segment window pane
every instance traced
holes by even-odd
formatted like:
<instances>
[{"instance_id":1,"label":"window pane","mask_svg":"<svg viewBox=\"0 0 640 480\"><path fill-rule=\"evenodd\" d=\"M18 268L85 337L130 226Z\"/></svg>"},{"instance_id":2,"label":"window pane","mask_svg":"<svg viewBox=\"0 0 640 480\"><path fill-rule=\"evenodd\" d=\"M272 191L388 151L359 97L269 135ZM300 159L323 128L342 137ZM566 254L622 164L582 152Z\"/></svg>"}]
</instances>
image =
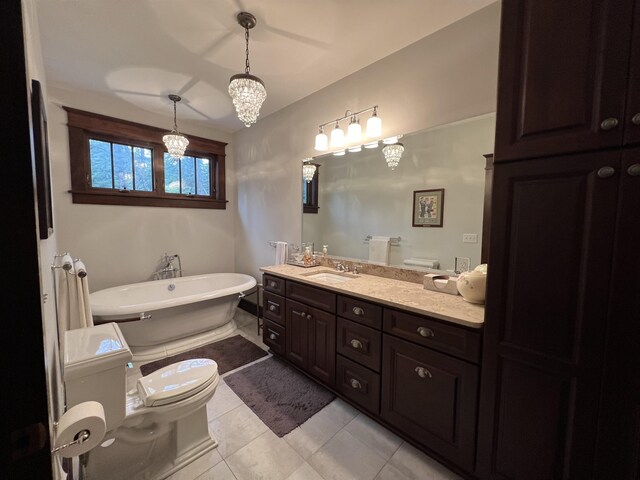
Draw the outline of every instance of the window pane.
<instances>
[{"instance_id":1,"label":"window pane","mask_svg":"<svg viewBox=\"0 0 640 480\"><path fill-rule=\"evenodd\" d=\"M114 188L119 189L133 189L132 152L132 147L130 146L113 143L113 153L114 175L115 180L114 184Z\"/></svg>"},{"instance_id":2,"label":"window pane","mask_svg":"<svg viewBox=\"0 0 640 480\"><path fill-rule=\"evenodd\" d=\"M195 157L186 156L181 158L181 171L182 193L185 194L196 194L195 177Z\"/></svg>"},{"instance_id":3,"label":"window pane","mask_svg":"<svg viewBox=\"0 0 640 480\"><path fill-rule=\"evenodd\" d=\"M179 161L170 156L167 152L164 156L165 189L165 192L170 193L180 193L180 180Z\"/></svg>"},{"instance_id":4,"label":"window pane","mask_svg":"<svg viewBox=\"0 0 640 480\"><path fill-rule=\"evenodd\" d=\"M90 152L91 178L92 187L101 188L113 188L112 175L111 152L111 143L92 139L89 140Z\"/></svg>"},{"instance_id":5,"label":"window pane","mask_svg":"<svg viewBox=\"0 0 640 480\"><path fill-rule=\"evenodd\" d=\"M302 198L303 204L307 204L307 195L308 189L306 180L303 179L302 184Z\"/></svg>"},{"instance_id":6,"label":"window pane","mask_svg":"<svg viewBox=\"0 0 640 480\"><path fill-rule=\"evenodd\" d=\"M135 171L135 189L139 191L153 191L152 168L152 150L147 148L133 147Z\"/></svg>"},{"instance_id":7,"label":"window pane","mask_svg":"<svg viewBox=\"0 0 640 480\"><path fill-rule=\"evenodd\" d=\"M209 159L201 158L196 158L197 182L197 195L210 195L210 163Z\"/></svg>"}]
</instances>

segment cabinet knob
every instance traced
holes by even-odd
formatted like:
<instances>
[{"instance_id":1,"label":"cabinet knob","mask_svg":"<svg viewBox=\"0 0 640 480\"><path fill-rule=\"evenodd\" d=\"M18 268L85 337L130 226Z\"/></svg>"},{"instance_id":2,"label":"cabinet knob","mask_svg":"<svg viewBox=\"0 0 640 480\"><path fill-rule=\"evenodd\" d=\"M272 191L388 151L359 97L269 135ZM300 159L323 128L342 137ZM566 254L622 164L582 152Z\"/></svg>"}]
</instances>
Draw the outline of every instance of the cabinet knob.
<instances>
[{"instance_id":1,"label":"cabinet knob","mask_svg":"<svg viewBox=\"0 0 640 480\"><path fill-rule=\"evenodd\" d=\"M604 166L606 167L601 167L597 172L598 177L603 178L608 178L614 175L615 174L615 170L614 168L609 166Z\"/></svg>"},{"instance_id":2,"label":"cabinet knob","mask_svg":"<svg viewBox=\"0 0 640 480\"><path fill-rule=\"evenodd\" d=\"M273 312L276 311L276 306L272 304L272 305L269 306L269 310Z\"/></svg>"},{"instance_id":3,"label":"cabinet knob","mask_svg":"<svg viewBox=\"0 0 640 480\"><path fill-rule=\"evenodd\" d=\"M630 176L640 176L640 163L636 163L628 167L627 172Z\"/></svg>"},{"instance_id":4,"label":"cabinet knob","mask_svg":"<svg viewBox=\"0 0 640 480\"><path fill-rule=\"evenodd\" d=\"M364 316L365 312L363 311L365 310L360 307L356 307L358 306L352 308L352 312L357 316Z\"/></svg>"},{"instance_id":5,"label":"cabinet knob","mask_svg":"<svg viewBox=\"0 0 640 480\"><path fill-rule=\"evenodd\" d=\"M415 368L415 372L417 373L420 378L432 378L432 376L431 372L427 369L419 366Z\"/></svg>"},{"instance_id":6,"label":"cabinet knob","mask_svg":"<svg viewBox=\"0 0 640 480\"><path fill-rule=\"evenodd\" d=\"M427 338L431 338L435 336L433 331L430 329L426 327L418 327L417 332L423 337Z\"/></svg>"},{"instance_id":7,"label":"cabinet knob","mask_svg":"<svg viewBox=\"0 0 640 480\"><path fill-rule=\"evenodd\" d=\"M311 314L307 314L306 318L309 320L313 319L312 318L312 315Z\"/></svg>"},{"instance_id":8,"label":"cabinet knob","mask_svg":"<svg viewBox=\"0 0 640 480\"><path fill-rule=\"evenodd\" d=\"M358 390L362 388L362 387L361 383L357 380L352 378L350 381L351 387Z\"/></svg>"},{"instance_id":9,"label":"cabinet knob","mask_svg":"<svg viewBox=\"0 0 640 480\"><path fill-rule=\"evenodd\" d=\"M600 125L601 129L606 131L611 130L617 127L619 123L618 119L614 117L610 117L602 121Z\"/></svg>"},{"instance_id":10,"label":"cabinet knob","mask_svg":"<svg viewBox=\"0 0 640 480\"><path fill-rule=\"evenodd\" d=\"M278 284L274 281L271 281L270 283L270 287L275 288L277 285Z\"/></svg>"},{"instance_id":11,"label":"cabinet knob","mask_svg":"<svg viewBox=\"0 0 640 480\"><path fill-rule=\"evenodd\" d=\"M638 113L637 113L632 117L631 122L635 125L640 125L640 112Z\"/></svg>"},{"instance_id":12,"label":"cabinet knob","mask_svg":"<svg viewBox=\"0 0 640 480\"><path fill-rule=\"evenodd\" d=\"M362 344L359 340L355 339L352 339L350 342L351 346L356 349L362 349L363 345Z\"/></svg>"},{"instance_id":13,"label":"cabinet knob","mask_svg":"<svg viewBox=\"0 0 640 480\"><path fill-rule=\"evenodd\" d=\"M269 339L272 340L276 340L277 336L275 333L271 333L269 336Z\"/></svg>"},{"instance_id":14,"label":"cabinet knob","mask_svg":"<svg viewBox=\"0 0 640 480\"><path fill-rule=\"evenodd\" d=\"M305 313L304 311L300 313L301 318L302 317L306 317L307 316L306 311Z\"/></svg>"}]
</instances>

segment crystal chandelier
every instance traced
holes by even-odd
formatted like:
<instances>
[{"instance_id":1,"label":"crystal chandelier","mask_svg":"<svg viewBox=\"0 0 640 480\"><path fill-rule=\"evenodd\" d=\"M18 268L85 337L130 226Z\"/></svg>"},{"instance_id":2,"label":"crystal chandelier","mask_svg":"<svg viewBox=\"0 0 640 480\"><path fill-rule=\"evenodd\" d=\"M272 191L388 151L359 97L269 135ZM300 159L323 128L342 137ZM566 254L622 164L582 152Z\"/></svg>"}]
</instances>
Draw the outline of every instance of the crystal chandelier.
<instances>
[{"instance_id":1,"label":"crystal chandelier","mask_svg":"<svg viewBox=\"0 0 640 480\"><path fill-rule=\"evenodd\" d=\"M404 146L400 143L394 143L396 144L387 145L382 149L384 156L388 166L393 170L398 166L399 162L404 151Z\"/></svg>"},{"instance_id":2,"label":"crystal chandelier","mask_svg":"<svg viewBox=\"0 0 640 480\"><path fill-rule=\"evenodd\" d=\"M246 54L245 73L233 75L230 79L228 90L231 97L239 118L247 127L256 122L259 115L259 111L266 97L266 90L263 82L260 78L250 74L249 51L249 29L255 27L256 23L256 17L247 12L240 12L237 16L237 21L245 30Z\"/></svg>"},{"instance_id":3,"label":"crystal chandelier","mask_svg":"<svg viewBox=\"0 0 640 480\"><path fill-rule=\"evenodd\" d=\"M311 159L307 159L303 160L303 177L306 182L309 183L313 180L314 175L316 171L316 166L310 163Z\"/></svg>"},{"instance_id":4,"label":"crystal chandelier","mask_svg":"<svg viewBox=\"0 0 640 480\"><path fill-rule=\"evenodd\" d=\"M166 146L168 153L175 159L180 159L183 155L189 143L188 139L178 131L176 117L176 103L181 101L181 97L177 95L172 94L167 97L173 101L174 111L174 126L172 131L163 136L163 141Z\"/></svg>"}]
</instances>

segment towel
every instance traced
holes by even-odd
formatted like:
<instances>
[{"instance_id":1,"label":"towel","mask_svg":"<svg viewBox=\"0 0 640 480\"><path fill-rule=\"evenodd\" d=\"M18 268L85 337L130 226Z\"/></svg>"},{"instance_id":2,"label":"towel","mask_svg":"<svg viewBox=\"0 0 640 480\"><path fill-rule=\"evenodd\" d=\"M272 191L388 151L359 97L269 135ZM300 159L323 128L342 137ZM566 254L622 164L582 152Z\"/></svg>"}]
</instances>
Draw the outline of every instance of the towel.
<instances>
[{"instance_id":1,"label":"towel","mask_svg":"<svg viewBox=\"0 0 640 480\"><path fill-rule=\"evenodd\" d=\"M288 246L287 242L277 241L276 244L276 250L275 263L276 265L285 264L287 261L287 246Z\"/></svg>"},{"instance_id":2,"label":"towel","mask_svg":"<svg viewBox=\"0 0 640 480\"><path fill-rule=\"evenodd\" d=\"M439 269L439 261L434 259L412 258L404 259L403 262L406 265L418 266L431 268L435 269Z\"/></svg>"},{"instance_id":3,"label":"towel","mask_svg":"<svg viewBox=\"0 0 640 480\"><path fill-rule=\"evenodd\" d=\"M369 241L369 262L372 263L382 265L389 265L390 237L380 236L373 236Z\"/></svg>"},{"instance_id":4,"label":"towel","mask_svg":"<svg viewBox=\"0 0 640 480\"><path fill-rule=\"evenodd\" d=\"M76 282L77 286L78 316L77 315L78 325L71 328L83 328L90 327L94 325L89 299L89 295L88 278L85 265L81 260L75 260L74 266L77 276Z\"/></svg>"}]
</instances>

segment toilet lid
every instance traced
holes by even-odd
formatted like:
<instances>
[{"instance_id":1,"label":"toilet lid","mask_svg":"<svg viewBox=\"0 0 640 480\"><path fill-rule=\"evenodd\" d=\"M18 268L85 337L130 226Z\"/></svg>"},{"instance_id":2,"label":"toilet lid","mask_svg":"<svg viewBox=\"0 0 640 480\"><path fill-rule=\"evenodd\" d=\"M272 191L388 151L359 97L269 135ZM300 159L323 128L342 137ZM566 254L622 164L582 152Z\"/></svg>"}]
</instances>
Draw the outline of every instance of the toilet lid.
<instances>
[{"instance_id":1,"label":"toilet lid","mask_svg":"<svg viewBox=\"0 0 640 480\"><path fill-rule=\"evenodd\" d=\"M145 406L159 406L176 402L200 392L214 381L218 375L217 363L209 359L198 358L200 359L191 359L169 365L139 379L137 383L138 392Z\"/></svg>"}]
</instances>

